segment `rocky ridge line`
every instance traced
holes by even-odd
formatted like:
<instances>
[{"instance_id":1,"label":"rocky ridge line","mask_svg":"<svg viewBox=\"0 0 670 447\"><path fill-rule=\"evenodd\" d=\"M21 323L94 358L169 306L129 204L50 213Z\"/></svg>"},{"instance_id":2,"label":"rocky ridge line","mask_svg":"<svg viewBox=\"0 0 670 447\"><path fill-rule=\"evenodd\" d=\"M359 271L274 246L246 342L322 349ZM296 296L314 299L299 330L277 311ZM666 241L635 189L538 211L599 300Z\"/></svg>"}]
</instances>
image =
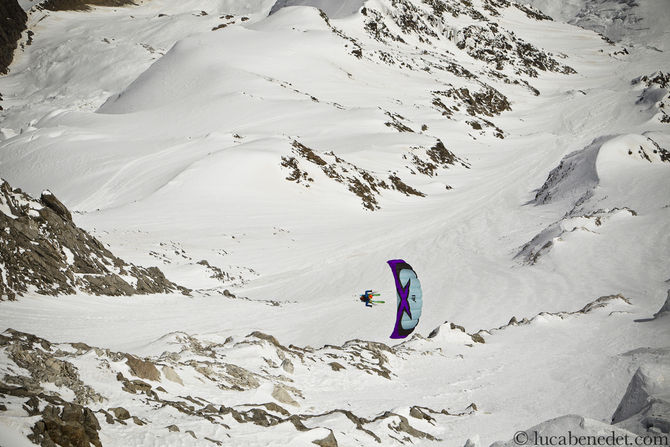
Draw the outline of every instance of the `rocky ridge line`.
<instances>
[{"instance_id":1,"label":"rocky ridge line","mask_svg":"<svg viewBox=\"0 0 670 447\"><path fill-rule=\"evenodd\" d=\"M13 300L27 292L34 292L45 295L75 294L79 291L97 295L124 295L181 292L186 294L190 291L169 281L157 267L144 268L130 264L115 256L99 241L74 223L70 212L50 191L44 191L38 201L18 189L14 189L3 179L0 184L0 223L4 229L0 234L0 258L2 274L0 278L0 300L5 299Z\"/></svg>"}]
</instances>

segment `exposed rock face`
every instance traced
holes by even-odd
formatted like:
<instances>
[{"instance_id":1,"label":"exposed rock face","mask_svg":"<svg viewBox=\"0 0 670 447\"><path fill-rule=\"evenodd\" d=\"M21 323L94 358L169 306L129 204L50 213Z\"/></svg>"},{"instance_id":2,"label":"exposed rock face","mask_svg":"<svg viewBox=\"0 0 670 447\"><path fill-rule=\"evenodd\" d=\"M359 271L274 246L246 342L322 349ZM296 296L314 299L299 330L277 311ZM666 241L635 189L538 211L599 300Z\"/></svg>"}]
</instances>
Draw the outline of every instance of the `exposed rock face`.
<instances>
[{"instance_id":1,"label":"exposed rock face","mask_svg":"<svg viewBox=\"0 0 670 447\"><path fill-rule=\"evenodd\" d=\"M33 434L29 436L32 441L44 447L48 447L56 445L79 447L87 447L91 444L97 447L103 447L97 434L101 427L95 415L89 408L65 402L62 408L49 404L42 412L43 419L37 422L32 428Z\"/></svg>"},{"instance_id":2,"label":"exposed rock face","mask_svg":"<svg viewBox=\"0 0 670 447\"><path fill-rule=\"evenodd\" d=\"M140 359L136 357L132 356L127 356L127 363L130 368L132 373L136 376L140 378L155 381L160 381L160 373L157 369L154 364L149 361Z\"/></svg>"},{"instance_id":3,"label":"exposed rock face","mask_svg":"<svg viewBox=\"0 0 670 447\"><path fill-rule=\"evenodd\" d=\"M410 346L390 347L381 343L354 340L339 346L328 346L318 349L284 346L273 336L256 332L240 339L227 340L223 343L213 342L176 332L172 341L181 345L179 353L166 351L160 356L132 360L130 354L89 346L83 343L53 343L33 335L9 329L0 335L0 369L0 410L19 416L18 423L34 442L43 446L99 446L99 424L126 425L136 443L159 432L189 433L193 438L204 439L213 425L223 428L234 438L238 432L250 433L248 425L256 425L258 430L285 424L300 432L316 431L308 439L322 447L360 444L359 435L385 446L400 437L410 443L423 439L439 441L433 428L457 416L470 415L477 410L474 404L459 412L414 405L400 411L386 410L364 418L351 410L330 407L300 411L315 404L313 398L303 393L305 382L315 376L345 384L352 380L393 386L387 379L395 375L391 369L391 358L398 359L399 349L404 357L414 352ZM127 379L120 370L126 370L126 362L153 372L154 365L162 365L165 378L170 378L166 371L179 369L184 387L156 386L139 379ZM177 411L193 430L178 429L171 414L167 421L163 417L166 408ZM221 404L231 399L241 402L238 393L256 389L254 403ZM281 365L283 359L297 366L289 379ZM346 373L333 370L333 358L346 365ZM213 394L209 386L200 394L202 383L214 385L221 391ZM92 387L104 384L97 393Z\"/></svg>"},{"instance_id":4,"label":"exposed rock face","mask_svg":"<svg viewBox=\"0 0 670 447\"><path fill-rule=\"evenodd\" d=\"M91 9L90 6L105 6L116 7L136 4L131 0L47 0L40 5L41 8L53 11L64 10L73 10L86 11Z\"/></svg>"},{"instance_id":5,"label":"exposed rock face","mask_svg":"<svg viewBox=\"0 0 670 447\"><path fill-rule=\"evenodd\" d=\"M173 368L166 365L162 367L162 372L166 379L176 383L178 383L183 386L184 385L183 381L176 371Z\"/></svg>"},{"instance_id":6,"label":"exposed rock face","mask_svg":"<svg viewBox=\"0 0 670 447\"><path fill-rule=\"evenodd\" d=\"M77 368L69 361L60 359L52 351L52 345L44 339L9 329L0 336L0 349L4 349L8 358L18 366L30 372L30 376L15 374L5 374L2 380L7 383L17 385L31 395L37 395L43 391L43 386L49 383L55 386L68 388L74 395L74 403L82 405L92 401L101 401L102 397L80 379Z\"/></svg>"},{"instance_id":7,"label":"exposed rock face","mask_svg":"<svg viewBox=\"0 0 670 447\"><path fill-rule=\"evenodd\" d=\"M346 186L348 190L360 198L364 207L369 210L374 211L380 209L378 198L382 190L396 190L407 196L411 195L423 197L423 193L404 183L397 175L393 174L388 176L389 183L372 172L361 168L335 155L332 151L320 152L306 146L294 139L292 146L292 153L296 156L283 156L281 166L290 170L290 175L285 179L309 187L314 182L314 178L309 174L315 165L329 178ZM444 165L455 164L453 160L443 162ZM309 163L313 166L305 166Z\"/></svg>"},{"instance_id":8,"label":"exposed rock face","mask_svg":"<svg viewBox=\"0 0 670 447\"><path fill-rule=\"evenodd\" d=\"M156 267L144 268L129 264L113 255L102 243L74 224L71 213L50 191L43 192L39 202L18 189L14 189L3 179L0 185L0 220L3 230L0 234L0 271L0 299L12 300L31 289L45 295L71 294L81 291L98 295L125 295L172 292L178 290L187 293L187 289L180 287L166 279L162 272Z\"/></svg>"},{"instance_id":9,"label":"exposed rock face","mask_svg":"<svg viewBox=\"0 0 670 447\"><path fill-rule=\"evenodd\" d=\"M538 77L538 70L545 71L560 72L566 74L571 74L576 72L570 67L561 64L545 52L518 38L512 32L501 30L496 23L489 23L488 26L470 25L457 32L455 40L457 46L465 51L472 57L495 65L496 69L501 70L508 64L514 67L517 74L523 73L533 77Z\"/></svg>"},{"instance_id":10,"label":"exposed rock face","mask_svg":"<svg viewBox=\"0 0 670 447\"><path fill-rule=\"evenodd\" d=\"M317 440L311 442L321 447L338 447L338 444L336 439L332 431L331 431L327 437Z\"/></svg>"},{"instance_id":11,"label":"exposed rock face","mask_svg":"<svg viewBox=\"0 0 670 447\"><path fill-rule=\"evenodd\" d=\"M272 397L279 401L279 402L295 406L299 406L298 402L295 401L284 387L280 385L275 385L272 393Z\"/></svg>"},{"instance_id":12,"label":"exposed rock face","mask_svg":"<svg viewBox=\"0 0 670 447\"><path fill-rule=\"evenodd\" d=\"M0 2L0 74L4 74L8 73L8 67L11 63L13 59L13 54L21 34L26 28L27 15L26 14L16 0L4 0Z\"/></svg>"},{"instance_id":13,"label":"exposed rock face","mask_svg":"<svg viewBox=\"0 0 670 447\"><path fill-rule=\"evenodd\" d=\"M123 421L124 420L130 419L131 417L130 413L125 408L121 407L116 407L114 408L110 408L110 412L112 412L116 417L118 419Z\"/></svg>"},{"instance_id":14,"label":"exposed rock face","mask_svg":"<svg viewBox=\"0 0 670 447\"><path fill-rule=\"evenodd\" d=\"M0 374L0 393L5 401L24 402L21 407L31 419L29 439L34 443L44 447L63 446L87 447L91 444L97 447L101 447L98 432L100 425L93 411L84 405L90 402L102 402L102 397L81 380L77 368L70 362L61 358L65 353L47 341L35 336L8 329L0 335L0 349L8 361L0 364L3 370ZM55 393L46 390L46 383L65 391L67 395L74 396L74 402L68 402ZM33 415L42 417L34 423ZM19 368L12 368L12 364Z\"/></svg>"}]
</instances>

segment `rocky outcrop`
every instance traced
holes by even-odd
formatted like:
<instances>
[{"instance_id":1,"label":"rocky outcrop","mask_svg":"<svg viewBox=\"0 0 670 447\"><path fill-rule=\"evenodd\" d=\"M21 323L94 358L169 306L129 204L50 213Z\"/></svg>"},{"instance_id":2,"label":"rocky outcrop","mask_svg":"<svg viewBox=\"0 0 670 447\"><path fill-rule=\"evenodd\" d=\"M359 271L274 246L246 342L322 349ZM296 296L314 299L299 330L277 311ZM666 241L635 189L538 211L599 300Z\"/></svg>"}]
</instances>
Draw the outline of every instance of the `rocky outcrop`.
<instances>
[{"instance_id":1,"label":"rocky outcrop","mask_svg":"<svg viewBox=\"0 0 670 447\"><path fill-rule=\"evenodd\" d=\"M97 434L101 427L94 413L89 408L65 402L62 407L48 404L41 413L42 417L32 428L32 435L28 435L30 440L43 447L50 447L55 445L66 446L88 446L103 447Z\"/></svg>"},{"instance_id":2,"label":"rocky outcrop","mask_svg":"<svg viewBox=\"0 0 670 447\"><path fill-rule=\"evenodd\" d=\"M369 210L374 211L380 209L378 198L383 190L395 190L407 196L413 195L423 197L423 193L406 184L394 173L390 174L386 180L378 177L374 172L361 168L340 158L331 151L322 153L306 146L295 139L292 143L292 156L282 156L281 166L287 168L290 172L286 179L308 187L315 181L312 173L315 166L327 177L334 181L345 185L349 191L360 198L364 207ZM452 159L451 164L455 163Z\"/></svg>"},{"instance_id":3,"label":"rocky outcrop","mask_svg":"<svg viewBox=\"0 0 670 447\"><path fill-rule=\"evenodd\" d=\"M91 347L83 343L53 343L33 335L9 329L0 335L0 368L0 394L5 410L19 416L16 421L35 443L45 446L98 446L100 424L125 424L133 440L139 440L157 433L189 433L183 429L178 430L172 415L165 420L166 408L177 411L192 430L190 436L202 440L213 424L222 427L233 437L241 431L268 429L284 424L298 432L316 431L307 438L321 446L352 445L361 435L383 445L399 438L408 441L429 440L438 441L439 430L431 429L455 417L473 414L478 408L473 404L458 412L415 405L407 405L364 416L351 410L316 401L307 393L300 390L316 376L342 383L364 380L388 388L394 384L386 379L394 375L390 365L400 358L395 347L356 339L339 346L328 346L318 349L284 346L273 336L256 332L236 341L232 339L217 343L179 333L174 334L172 342L182 346L178 352L165 352L160 357L138 358L126 353ZM224 405L220 402L237 401L252 388L255 403ZM282 358L298 365L289 379L281 362ZM163 382L165 388L153 382L160 368L164 377L183 386ZM332 368L333 358L348 366L339 373ZM148 380L128 379L123 375L127 370ZM213 385L220 391L211 394ZM406 349L402 355L411 355Z\"/></svg>"},{"instance_id":4,"label":"rocky outcrop","mask_svg":"<svg viewBox=\"0 0 670 447\"><path fill-rule=\"evenodd\" d=\"M27 15L16 0L3 0L0 4L0 74L8 74L8 68L13 59L14 50L17 48L17 43L21 36L22 32L26 29Z\"/></svg>"},{"instance_id":5,"label":"rocky outcrop","mask_svg":"<svg viewBox=\"0 0 670 447\"><path fill-rule=\"evenodd\" d=\"M332 429L329 434L325 438L312 441L312 443L317 445L321 447L338 447L338 444L336 439L332 431Z\"/></svg>"},{"instance_id":6,"label":"rocky outcrop","mask_svg":"<svg viewBox=\"0 0 670 447\"><path fill-rule=\"evenodd\" d=\"M655 109L657 118L661 123L670 124L670 114L668 111L670 104L670 73L665 73L661 70L652 74L639 77L633 80L632 83L635 86L642 86L643 90L637 101L637 105L646 105ZM670 161L670 153L664 149L663 155L667 161Z\"/></svg>"},{"instance_id":7,"label":"rocky outcrop","mask_svg":"<svg viewBox=\"0 0 670 447\"><path fill-rule=\"evenodd\" d=\"M100 402L103 398L81 380L78 370L72 363L57 356L53 347L48 341L35 336L8 329L0 337L0 349L4 349L8 359L24 370L29 372L29 376L18 374L5 374L2 380L10 384L19 386L31 395L37 395L44 391L45 384L52 384L56 387L68 388L74 397L74 403L83 405L92 402Z\"/></svg>"},{"instance_id":8,"label":"rocky outcrop","mask_svg":"<svg viewBox=\"0 0 670 447\"><path fill-rule=\"evenodd\" d=\"M464 327L456 324L446 321L442 324L446 326L449 322L449 329L453 330L457 330L465 334L475 343L479 343L484 344L485 340L479 333L471 334L466 332ZM429 339L437 337L440 332L442 325L437 327L430 332L428 336Z\"/></svg>"},{"instance_id":9,"label":"rocky outcrop","mask_svg":"<svg viewBox=\"0 0 670 447\"><path fill-rule=\"evenodd\" d=\"M156 267L145 268L129 264L113 255L102 243L82 229L76 226L68 209L50 191L44 191L38 201L18 189L14 189L3 179L0 185L0 223L4 229L0 234L0 258L2 274L0 278L0 299L12 300L30 290L46 295L72 294L80 291L97 295L125 295L174 292L188 293L187 289L181 287L166 279L163 273Z\"/></svg>"},{"instance_id":10,"label":"rocky outcrop","mask_svg":"<svg viewBox=\"0 0 670 447\"><path fill-rule=\"evenodd\" d=\"M53 11L67 10L86 11L91 9L91 6L104 6L115 7L131 5L137 5L131 0L46 0L40 4L40 8Z\"/></svg>"},{"instance_id":11,"label":"rocky outcrop","mask_svg":"<svg viewBox=\"0 0 670 447\"><path fill-rule=\"evenodd\" d=\"M575 73L574 69L560 63L549 54L522 40L515 36L513 32L502 30L497 23L489 22L488 26L472 25L465 27L457 32L454 40L459 49L464 50L472 57L492 65L498 70L502 70L507 65L511 65L517 74L525 74L532 77L538 77L538 70L556 72L567 74Z\"/></svg>"},{"instance_id":12,"label":"rocky outcrop","mask_svg":"<svg viewBox=\"0 0 670 447\"><path fill-rule=\"evenodd\" d=\"M134 376L144 379L155 381L160 381L160 373L153 363L147 360L140 359L136 357L128 355L126 362Z\"/></svg>"}]
</instances>

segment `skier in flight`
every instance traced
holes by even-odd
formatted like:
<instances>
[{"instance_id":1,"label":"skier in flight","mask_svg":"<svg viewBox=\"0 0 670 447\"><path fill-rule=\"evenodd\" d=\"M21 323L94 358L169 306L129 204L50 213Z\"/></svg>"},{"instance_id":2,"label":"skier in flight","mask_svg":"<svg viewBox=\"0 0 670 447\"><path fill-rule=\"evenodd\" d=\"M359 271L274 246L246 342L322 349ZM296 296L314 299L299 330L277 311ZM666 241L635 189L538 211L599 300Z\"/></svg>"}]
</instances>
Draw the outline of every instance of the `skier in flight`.
<instances>
[{"instance_id":1,"label":"skier in flight","mask_svg":"<svg viewBox=\"0 0 670 447\"><path fill-rule=\"evenodd\" d=\"M366 307L373 307L372 301L372 297L375 296L373 291L371 290L366 290L365 293L360 296L360 301L364 302Z\"/></svg>"}]
</instances>

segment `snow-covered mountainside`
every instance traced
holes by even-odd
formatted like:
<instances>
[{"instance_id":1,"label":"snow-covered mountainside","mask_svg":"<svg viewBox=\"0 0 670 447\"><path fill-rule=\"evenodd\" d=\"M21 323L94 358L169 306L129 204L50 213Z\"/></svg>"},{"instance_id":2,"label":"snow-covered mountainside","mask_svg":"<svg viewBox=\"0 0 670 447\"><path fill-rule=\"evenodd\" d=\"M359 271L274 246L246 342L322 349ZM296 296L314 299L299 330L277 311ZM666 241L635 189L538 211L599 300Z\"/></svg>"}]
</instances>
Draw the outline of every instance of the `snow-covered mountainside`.
<instances>
[{"instance_id":1,"label":"snow-covered mountainside","mask_svg":"<svg viewBox=\"0 0 670 447\"><path fill-rule=\"evenodd\" d=\"M670 142L668 1L576 0L525 4L504 0L240 0L18 1L29 16L7 74L0 78L0 223L0 274L0 445L208 445L366 446L389 445L510 446L542 436L650 436L666 445L670 423L670 316ZM385 261L401 258L412 264L422 284L424 305L417 330L404 341L390 340L396 313L394 280ZM357 296L367 289L378 290L384 302L366 308ZM106 293L109 278L125 281L120 293ZM80 270L83 259L100 270Z\"/></svg>"}]
</instances>

